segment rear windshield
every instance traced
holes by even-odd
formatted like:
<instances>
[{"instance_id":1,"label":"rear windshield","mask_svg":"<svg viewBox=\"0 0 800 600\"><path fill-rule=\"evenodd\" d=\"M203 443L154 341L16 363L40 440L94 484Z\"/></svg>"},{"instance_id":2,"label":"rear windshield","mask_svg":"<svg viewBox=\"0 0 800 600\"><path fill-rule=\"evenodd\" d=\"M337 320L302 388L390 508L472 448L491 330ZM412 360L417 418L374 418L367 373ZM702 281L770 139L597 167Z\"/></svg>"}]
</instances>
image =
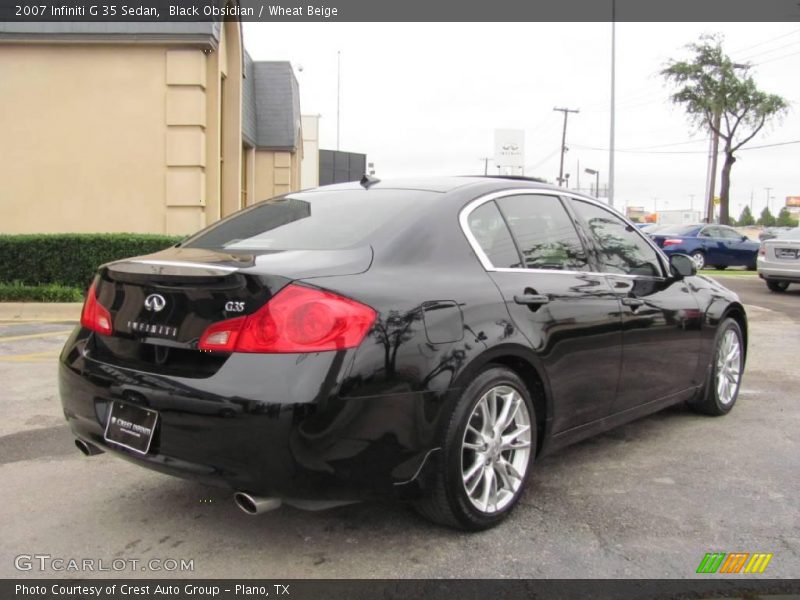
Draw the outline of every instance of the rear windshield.
<instances>
[{"instance_id":1,"label":"rear windshield","mask_svg":"<svg viewBox=\"0 0 800 600\"><path fill-rule=\"evenodd\" d=\"M410 190L349 190L295 194L266 201L237 213L188 239L181 247L232 251L307 250L334 250L358 245L378 230L405 214L424 210L425 203L437 194L433 192Z\"/></svg>"}]
</instances>

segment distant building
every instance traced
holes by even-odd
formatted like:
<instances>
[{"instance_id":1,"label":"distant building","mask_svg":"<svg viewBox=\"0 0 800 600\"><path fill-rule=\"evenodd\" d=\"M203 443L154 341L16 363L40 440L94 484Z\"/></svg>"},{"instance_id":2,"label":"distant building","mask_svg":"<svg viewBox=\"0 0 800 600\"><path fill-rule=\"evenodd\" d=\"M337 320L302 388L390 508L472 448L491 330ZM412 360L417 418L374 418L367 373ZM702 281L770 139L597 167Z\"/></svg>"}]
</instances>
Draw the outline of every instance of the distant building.
<instances>
[{"instance_id":1,"label":"distant building","mask_svg":"<svg viewBox=\"0 0 800 600\"><path fill-rule=\"evenodd\" d=\"M626 206L626 216L633 221L638 222L643 222L648 213L645 211L644 207L632 206Z\"/></svg>"},{"instance_id":2,"label":"distant building","mask_svg":"<svg viewBox=\"0 0 800 600\"><path fill-rule=\"evenodd\" d=\"M679 225L700 223L702 220L702 215L700 211L690 210L665 210L657 212L657 223L668 225Z\"/></svg>"},{"instance_id":3,"label":"distant building","mask_svg":"<svg viewBox=\"0 0 800 600\"><path fill-rule=\"evenodd\" d=\"M125 231L188 234L254 202L300 188L303 143L298 84L289 62L253 62L243 48L240 25L236 20L223 22L141 23L0 23L0 128L4 147L0 170L0 233Z\"/></svg>"}]
</instances>

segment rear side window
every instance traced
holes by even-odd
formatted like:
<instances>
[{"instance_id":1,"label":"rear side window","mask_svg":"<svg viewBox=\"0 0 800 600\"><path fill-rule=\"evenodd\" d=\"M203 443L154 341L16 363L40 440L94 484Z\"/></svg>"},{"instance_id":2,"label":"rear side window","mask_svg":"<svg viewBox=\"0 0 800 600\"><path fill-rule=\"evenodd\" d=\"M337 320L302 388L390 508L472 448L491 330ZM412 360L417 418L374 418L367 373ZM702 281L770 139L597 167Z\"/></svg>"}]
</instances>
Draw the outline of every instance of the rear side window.
<instances>
[{"instance_id":1,"label":"rear side window","mask_svg":"<svg viewBox=\"0 0 800 600\"><path fill-rule=\"evenodd\" d=\"M186 241L182 247L237 251L300 250L334 250L358 245L380 229L391 225L404 215L418 213L439 194L433 192L402 190L347 190L299 194L267 201L232 215Z\"/></svg>"},{"instance_id":2,"label":"rear side window","mask_svg":"<svg viewBox=\"0 0 800 600\"><path fill-rule=\"evenodd\" d=\"M495 268L518 268L522 266L512 238L503 218L494 202L488 201L469 214L468 222L470 230L483 251Z\"/></svg>"},{"instance_id":3,"label":"rear side window","mask_svg":"<svg viewBox=\"0 0 800 600\"><path fill-rule=\"evenodd\" d=\"M573 205L575 210L586 222L599 253L598 258L604 272L651 276L661 276L662 273L657 253L636 230L610 211L590 203L574 200Z\"/></svg>"},{"instance_id":4,"label":"rear side window","mask_svg":"<svg viewBox=\"0 0 800 600\"><path fill-rule=\"evenodd\" d=\"M589 267L586 253L572 221L558 197L549 195L524 194L499 198L497 203L510 228L519 248L526 268L537 269L588 271Z\"/></svg>"}]
</instances>

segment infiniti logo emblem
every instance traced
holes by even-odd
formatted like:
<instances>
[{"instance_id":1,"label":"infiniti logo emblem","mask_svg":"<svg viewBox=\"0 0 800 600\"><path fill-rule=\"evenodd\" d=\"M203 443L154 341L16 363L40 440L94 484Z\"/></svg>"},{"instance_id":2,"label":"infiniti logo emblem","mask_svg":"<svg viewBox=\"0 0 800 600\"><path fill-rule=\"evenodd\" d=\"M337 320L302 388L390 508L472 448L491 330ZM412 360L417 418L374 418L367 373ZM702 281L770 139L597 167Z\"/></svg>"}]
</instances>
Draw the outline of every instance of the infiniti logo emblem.
<instances>
[{"instance_id":1,"label":"infiniti logo emblem","mask_svg":"<svg viewBox=\"0 0 800 600\"><path fill-rule=\"evenodd\" d=\"M151 294L145 299L144 304L145 308L150 311L156 312L160 312L164 308L166 304L166 300L162 295L158 294Z\"/></svg>"}]
</instances>

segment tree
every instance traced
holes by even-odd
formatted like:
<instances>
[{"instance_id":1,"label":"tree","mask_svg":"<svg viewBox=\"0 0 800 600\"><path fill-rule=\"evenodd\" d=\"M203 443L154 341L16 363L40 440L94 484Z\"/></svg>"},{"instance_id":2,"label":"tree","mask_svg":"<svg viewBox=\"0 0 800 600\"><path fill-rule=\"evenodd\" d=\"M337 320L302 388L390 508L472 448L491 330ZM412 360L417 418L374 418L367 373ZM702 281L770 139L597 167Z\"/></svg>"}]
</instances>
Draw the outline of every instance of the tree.
<instances>
[{"instance_id":1,"label":"tree","mask_svg":"<svg viewBox=\"0 0 800 600\"><path fill-rule=\"evenodd\" d=\"M787 110L788 104L782 97L759 90L748 72L750 65L735 64L723 51L720 36L702 36L699 42L687 46L693 53L692 59L687 61L672 61L660 72L665 79L677 88L671 96L672 102L683 106L691 122L719 136L723 143L725 160L722 168L720 186L720 222L727 224L729 219L730 172L737 159L736 152L755 137L772 118L780 116ZM740 77L736 70L744 70L744 75Z\"/></svg>"},{"instance_id":2,"label":"tree","mask_svg":"<svg viewBox=\"0 0 800 600\"><path fill-rule=\"evenodd\" d=\"M792 216L787 207L783 206L780 211L776 221L776 225L786 227L796 227L799 223Z\"/></svg>"},{"instance_id":3,"label":"tree","mask_svg":"<svg viewBox=\"0 0 800 600\"><path fill-rule=\"evenodd\" d=\"M766 227L770 227L775 226L776 220L774 216L770 211L769 207L765 207L762 211L760 216L758 220L758 225Z\"/></svg>"},{"instance_id":4,"label":"tree","mask_svg":"<svg viewBox=\"0 0 800 600\"><path fill-rule=\"evenodd\" d=\"M738 226L752 226L756 224L755 218L753 216L749 206L745 205L738 220Z\"/></svg>"}]
</instances>

